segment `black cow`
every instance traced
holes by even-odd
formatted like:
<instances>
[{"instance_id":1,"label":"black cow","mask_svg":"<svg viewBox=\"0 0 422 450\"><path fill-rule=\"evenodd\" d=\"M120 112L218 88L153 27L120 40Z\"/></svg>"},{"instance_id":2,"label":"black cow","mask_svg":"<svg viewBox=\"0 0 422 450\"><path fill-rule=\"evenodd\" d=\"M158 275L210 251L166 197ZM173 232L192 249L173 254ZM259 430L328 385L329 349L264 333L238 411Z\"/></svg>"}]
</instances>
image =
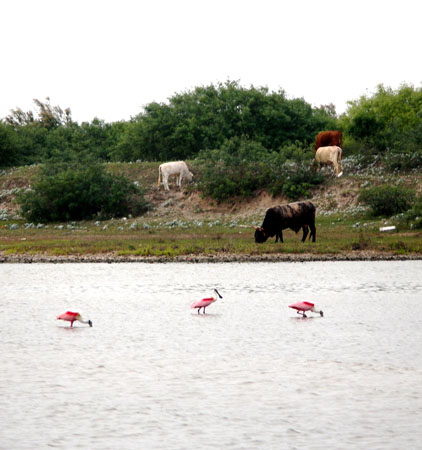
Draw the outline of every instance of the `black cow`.
<instances>
[{"instance_id":1,"label":"black cow","mask_svg":"<svg viewBox=\"0 0 422 450\"><path fill-rule=\"evenodd\" d=\"M315 215L316 209L313 203L309 201L301 202L291 203L274 207L268 209L261 227L255 227L255 242L259 243L263 243L270 237L276 236L276 243L279 239L283 242L282 230L287 228L291 229L297 233L302 228L303 232L302 243L306 240L310 228L310 237L314 243L316 239Z\"/></svg>"}]
</instances>

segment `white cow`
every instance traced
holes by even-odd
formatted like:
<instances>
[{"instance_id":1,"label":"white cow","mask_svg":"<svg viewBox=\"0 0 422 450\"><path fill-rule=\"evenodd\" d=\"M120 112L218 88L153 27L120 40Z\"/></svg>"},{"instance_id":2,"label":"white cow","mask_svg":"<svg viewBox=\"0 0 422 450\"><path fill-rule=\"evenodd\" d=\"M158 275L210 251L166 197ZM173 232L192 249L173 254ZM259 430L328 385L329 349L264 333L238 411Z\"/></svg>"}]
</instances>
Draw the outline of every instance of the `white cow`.
<instances>
[{"instance_id":1,"label":"white cow","mask_svg":"<svg viewBox=\"0 0 422 450\"><path fill-rule=\"evenodd\" d=\"M343 174L341 165L342 149L337 146L327 146L325 147L319 147L315 154L315 161L321 166L325 166L332 165L334 174L339 178Z\"/></svg>"},{"instance_id":2,"label":"white cow","mask_svg":"<svg viewBox=\"0 0 422 450\"><path fill-rule=\"evenodd\" d=\"M181 183L183 178L185 178L189 181L193 180L192 179L193 175L189 170L185 162L183 161L179 161L175 162L169 162L161 164L159 167L158 186L160 186L160 182L161 176L165 189L165 190L169 191L168 180L169 176L174 176L174 175L178 177L177 182L176 181L177 186L181 187Z\"/></svg>"}]
</instances>

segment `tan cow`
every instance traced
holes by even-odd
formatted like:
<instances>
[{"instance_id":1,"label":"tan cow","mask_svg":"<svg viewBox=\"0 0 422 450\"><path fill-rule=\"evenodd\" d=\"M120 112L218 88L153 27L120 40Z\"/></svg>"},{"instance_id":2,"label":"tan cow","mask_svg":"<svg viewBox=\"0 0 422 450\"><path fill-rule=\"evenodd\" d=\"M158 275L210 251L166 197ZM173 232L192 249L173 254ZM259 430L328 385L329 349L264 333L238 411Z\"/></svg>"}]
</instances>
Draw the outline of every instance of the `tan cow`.
<instances>
[{"instance_id":1,"label":"tan cow","mask_svg":"<svg viewBox=\"0 0 422 450\"><path fill-rule=\"evenodd\" d=\"M329 166L329 165L333 166L333 175L339 177L343 174L341 165L342 149L337 146L327 146L318 148L315 154L315 160L319 167L324 166Z\"/></svg>"}]
</instances>

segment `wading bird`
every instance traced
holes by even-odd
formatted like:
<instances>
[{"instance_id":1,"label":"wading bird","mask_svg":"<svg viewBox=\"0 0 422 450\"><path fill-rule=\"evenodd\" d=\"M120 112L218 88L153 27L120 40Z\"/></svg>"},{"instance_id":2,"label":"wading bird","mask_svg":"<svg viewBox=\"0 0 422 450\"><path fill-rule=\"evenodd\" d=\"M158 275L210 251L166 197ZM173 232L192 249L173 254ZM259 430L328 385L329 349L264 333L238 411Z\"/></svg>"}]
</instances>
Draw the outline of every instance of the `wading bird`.
<instances>
[{"instance_id":1,"label":"wading bird","mask_svg":"<svg viewBox=\"0 0 422 450\"><path fill-rule=\"evenodd\" d=\"M306 318L307 317L305 313L307 311L316 312L314 313L319 313L322 318L323 316L323 311L316 308L314 304L306 301L301 301L303 302L292 303L294 304L289 305L289 307L297 310L297 314L301 314L302 316Z\"/></svg>"},{"instance_id":2,"label":"wading bird","mask_svg":"<svg viewBox=\"0 0 422 450\"><path fill-rule=\"evenodd\" d=\"M90 320L84 321L81 316L78 312L74 312L68 311L56 317L60 320L68 321L71 323L70 327L73 327L73 323L74 321L78 321L84 324L88 324L91 328L92 326L92 321Z\"/></svg>"},{"instance_id":3,"label":"wading bird","mask_svg":"<svg viewBox=\"0 0 422 450\"><path fill-rule=\"evenodd\" d=\"M197 308L198 310L198 314L200 313L200 309L203 308L203 312L205 315L205 308L215 301L219 298L223 298L215 288L214 291L214 295L213 297L205 298L201 300L193 302L191 305L191 309Z\"/></svg>"}]
</instances>

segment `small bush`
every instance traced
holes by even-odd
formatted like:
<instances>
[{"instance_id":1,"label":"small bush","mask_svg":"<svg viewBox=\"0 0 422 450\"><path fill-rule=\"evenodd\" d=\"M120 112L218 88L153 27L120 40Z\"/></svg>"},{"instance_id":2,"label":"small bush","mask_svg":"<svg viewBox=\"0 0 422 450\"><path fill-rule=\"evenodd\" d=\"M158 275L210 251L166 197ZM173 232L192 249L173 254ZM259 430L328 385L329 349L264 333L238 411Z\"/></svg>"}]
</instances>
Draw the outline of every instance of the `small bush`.
<instances>
[{"instance_id":1,"label":"small bush","mask_svg":"<svg viewBox=\"0 0 422 450\"><path fill-rule=\"evenodd\" d=\"M377 216L385 216L389 217L393 215L401 213L408 210L411 206L415 198L415 190L399 186L384 185L362 190L359 196L359 201L365 203L371 208L374 215Z\"/></svg>"},{"instance_id":2,"label":"small bush","mask_svg":"<svg viewBox=\"0 0 422 450\"><path fill-rule=\"evenodd\" d=\"M411 209L406 212L403 216L404 221L408 224L410 224L411 228L418 229L422 229L422 197L418 197L414 203Z\"/></svg>"},{"instance_id":3,"label":"small bush","mask_svg":"<svg viewBox=\"0 0 422 450\"><path fill-rule=\"evenodd\" d=\"M119 217L130 214L138 215L146 210L147 206L140 188L125 178L107 173L101 165L61 165L47 165L41 172L32 190L24 193L18 197L22 215L28 220L34 222L51 222L90 219L97 217L103 219L114 217Z\"/></svg>"}]
</instances>

